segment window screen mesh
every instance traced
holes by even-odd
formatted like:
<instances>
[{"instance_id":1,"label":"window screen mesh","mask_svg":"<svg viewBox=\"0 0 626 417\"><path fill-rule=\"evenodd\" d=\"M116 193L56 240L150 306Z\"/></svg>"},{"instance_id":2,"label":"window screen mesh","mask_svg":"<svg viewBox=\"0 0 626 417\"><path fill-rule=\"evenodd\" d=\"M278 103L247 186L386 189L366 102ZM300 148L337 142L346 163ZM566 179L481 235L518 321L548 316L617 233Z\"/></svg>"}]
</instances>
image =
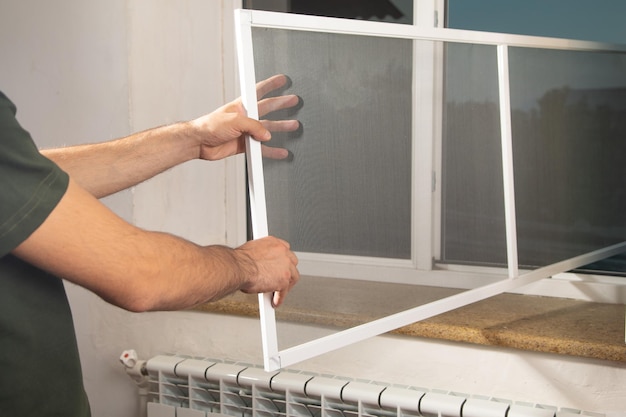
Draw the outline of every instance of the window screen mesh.
<instances>
[{"instance_id":1,"label":"window screen mesh","mask_svg":"<svg viewBox=\"0 0 626 417\"><path fill-rule=\"evenodd\" d=\"M621 242L626 239L626 165L622 162L626 151L626 55L617 53L548 50L528 48L510 48L510 71L518 245L520 264L530 266L542 266Z\"/></svg>"},{"instance_id":2,"label":"window screen mesh","mask_svg":"<svg viewBox=\"0 0 626 417\"><path fill-rule=\"evenodd\" d=\"M496 46L447 43L445 54L442 163L443 188L442 193L442 261L449 263L460 263L490 265L505 265L507 260L506 245L502 159L498 89L498 80Z\"/></svg>"},{"instance_id":3,"label":"window screen mesh","mask_svg":"<svg viewBox=\"0 0 626 417\"><path fill-rule=\"evenodd\" d=\"M270 145L287 148L292 156L287 160L264 160L264 167L269 233L287 239L298 252L411 259L412 201L412 134L420 131L412 125L414 80L413 49L434 42L253 27L253 39L256 79L262 79L277 73L288 74L303 102L296 114L276 114L274 118L298 118L304 127L297 133L275 134ZM623 54L519 48L509 48L515 190L519 260L521 267L543 266L623 241L626 236L625 164L620 163L626 149L626 61ZM441 257L442 262L502 266L507 265L496 46L445 43L444 54L441 195L442 201L441 232Z\"/></svg>"},{"instance_id":4,"label":"window screen mesh","mask_svg":"<svg viewBox=\"0 0 626 417\"><path fill-rule=\"evenodd\" d=\"M626 153L626 55L617 53L546 50L534 48L509 48L509 58L518 256L520 267L544 266L621 242L626 239L626 187L626 165L621 161ZM496 47L449 44L446 49L444 95L442 257L443 262L494 265L506 265L502 170L497 90Z\"/></svg>"},{"instance_id":5,"label":"window screen mesh","mask_svg":"<svg viewBox=\"0 0 626 417\"><path fill-rule=\"evenodd\" d=\"M253 28L253 44L256 76L258 80L281 72L289 76L303 104L297 115L276 114L276 118L295 117L302 123L302 129L294 134L274 133L271 145L288 149L292 156L287 160L264 160L264 167L269 233L288 240L296 251L306 252L408 259L411 255L412 69L412 42L408 40L294 31L279 29Z\"/></svg>"}]
</instances>

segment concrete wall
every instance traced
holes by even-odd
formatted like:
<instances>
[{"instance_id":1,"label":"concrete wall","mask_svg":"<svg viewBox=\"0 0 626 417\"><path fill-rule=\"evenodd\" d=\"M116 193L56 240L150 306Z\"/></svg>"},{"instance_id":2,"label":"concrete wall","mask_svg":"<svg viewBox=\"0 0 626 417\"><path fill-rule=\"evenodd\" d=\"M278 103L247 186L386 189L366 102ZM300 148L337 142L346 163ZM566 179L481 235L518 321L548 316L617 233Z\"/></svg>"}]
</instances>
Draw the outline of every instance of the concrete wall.
<instances>
[{"instance_id":1,"label":"concrete wall","mask_svg":"<svg viewBox=\"0 0 626 417\"><path fill-rule=\"evenodd\" d=\"M18 105L18 117L41 147L107 140L156 125L190 118L211 110L235 96L231 14L234 1L168 0L60 0L53 2L24 0L0 4L0 88ZM626 367L622 364L399 337L381 336L303 363L293 368L349 377L443 389L590 410L626 410L624 386ZM109 305L82 289L67 285L74 313L85 377L95 417L130 417L136 415L138 405L134 383L127 377L117 359L124 349L135 348L142 357L168 352L261 363L260 329L256 320L194 312L132 314ZM174 232L199 243L237 243L242 236L228 204L235 181L232 174L238 161L188 163L129 191L107 198L105 202L123 217L143 227ZM293 325L280 328L286 344L323 333L323 329Z\"/></svg>"}]
</instances>

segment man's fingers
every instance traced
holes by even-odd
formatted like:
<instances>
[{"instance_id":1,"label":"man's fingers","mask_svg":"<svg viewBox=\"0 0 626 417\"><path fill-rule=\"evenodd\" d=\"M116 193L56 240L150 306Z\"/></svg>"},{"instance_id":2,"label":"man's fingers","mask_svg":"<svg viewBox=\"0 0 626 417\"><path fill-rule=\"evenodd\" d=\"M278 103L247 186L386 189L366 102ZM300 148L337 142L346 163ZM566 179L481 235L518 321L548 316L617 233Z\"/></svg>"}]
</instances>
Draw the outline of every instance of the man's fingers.
<instances>
[{"instance_id":1,"label":"man's fingers","mask_svg":"<svg viewBox=\"0 0 626 417\"><path fill-rule=\"evenodd\" d=\"M296 255L291 250L288 256L292 265L291 264L290 271L290 279L288 285L288 287L279 291L274 291L272 299L272 306L276 308L280 306L283 302L287 294L299 280L300 276L297 266L299 261ZM287 249L290 249L290 245L288 242L281 239L278 239L281 243L285 245Z\"/></svg>"},{"instance_id":2,"label":"man's fingers","mask_svg":"<svg viewBox=\"0 0 626 417\"><path fill-rule=\"evenodd\" d=\"M283 74L278 74L261 81L256 84L257 97L261 98L272 91L273 91L286 85L289 79Z\"/></svg>"},{"instance_id":3,"label":"man's fingers","mask_svg":"<svg viewBox=\"0 0 626 417\"><path fill-rule=\"evenodd\" d=\"M299 104L300 98L296 95L290 94L292 95L284 95L262 99L258 101L258 108L259 116L262 117L265 115L275 111L291 108L296 106Z\"/></svg>"},{"instance_id":4,"label":"man's fingers","mask_svg":"<svg viewBox=\"0 0 626 417\"><path fill-rule=\"evenodd\" d=\"M272 306L275 308L279 307L283 302L291 288L296 284L299 279L299 274L294 266L295 273L293 274L288 288L278 291L274 291L272 299Z\"/></svg>"},{"instance_id":5,"label":"man's fingers","mask_svg":"<svg viewBox=\"0 0 626 417\"><path fill-rule=\"evenodd\" d=\"M272 132L290 132L298 130L300 126L299 121L295 120L282 120L278 121L262 120L261 122L266 129Z\"/></svg>"},{"instance_id":6,"label":"man's fingers","mask_svg":"<svg viewBox=\"0 0 626 417\"><path fill-rule=\"evenodd\" d=\"M289 158L290 155L288 150L283 148L266 146L262 145L262 154L263 158L275 160L281 160Z\"/></svg>"},{"instance_id":7,"label":"man's fingers","mask_svg":"<svg viewBox=\"0 0 626 417\"><path fill-rule=\"evenodd\" d=\"M280 291L277 291L273 293L272 300L272 307L276 308L280 306L284 300L285 296L285 294L284 293Z\"/></svg>"}]
</instances>

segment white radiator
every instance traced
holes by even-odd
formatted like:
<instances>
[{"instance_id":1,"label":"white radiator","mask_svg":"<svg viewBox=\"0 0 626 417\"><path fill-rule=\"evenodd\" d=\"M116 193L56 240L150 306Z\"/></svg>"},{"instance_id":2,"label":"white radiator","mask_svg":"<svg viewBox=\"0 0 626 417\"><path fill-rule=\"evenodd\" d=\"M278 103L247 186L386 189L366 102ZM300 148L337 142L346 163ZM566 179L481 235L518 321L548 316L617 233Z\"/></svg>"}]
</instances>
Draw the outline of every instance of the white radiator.
<instances>
[{"instance_id":1,"label":"white radiator","mask_svg":"<svg viewBox=\"0 0 626 417\"><path fill-rule=\"evenodd\" d=\"M528 403L413 387L402 386L287 370L268 373L258 366L204 359L199 359L162 355L148 360L145 365L148 376L147 395L147 417L210 417L225 416L248 417L408 417L412 416L435 417L609 417L604 414L537 404Z\"/></svg>"}]
</instances>

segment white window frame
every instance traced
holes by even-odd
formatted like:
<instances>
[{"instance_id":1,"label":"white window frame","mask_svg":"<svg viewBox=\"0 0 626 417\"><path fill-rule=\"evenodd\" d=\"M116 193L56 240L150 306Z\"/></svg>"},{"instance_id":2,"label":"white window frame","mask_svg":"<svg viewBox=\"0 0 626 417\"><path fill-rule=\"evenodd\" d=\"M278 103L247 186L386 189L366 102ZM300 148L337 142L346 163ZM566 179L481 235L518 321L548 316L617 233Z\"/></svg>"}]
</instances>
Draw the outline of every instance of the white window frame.
<instances>
[{"instance_id":1,"label":"white window frame","mask_svg":"<svg viewBox=\"0 0 626 417\"><path fill-rule=\"evenodd\" d=\"M392 330L537 281L617 254L626 250L626 242L530 271L518 270L515 216L510 98L508 81L508 46L521 46L577 50L606 50L626 52L626 47L599 43L457 30L329 18L247 10L240 10L235 13L242 100L249 117L258 118L254 68L252 57L252 27L260 27L332 33L493 45L497 47L500 97L508 266L507 272L496 271L485 281L474 282L468 291L392 315L284 350L279 350L275 315L271 303L271 294L261 294L259 298L265 370L275 370ZM326 276L340 275L348 269L357 273L360 279L373 279L381 269L392 270L399 281L441 286L452 277L455 285L467 279L468 274L431 269L432 250L422 252L423 246L432 247L432 203L424 211L417 210L413 222L413 236L428 235L428 241L414 242L415 251L411 262L403 261L307 254L299 253L302 271L312 267L314 272L324 271ZM260 144L249 137L246 141L253 237L259 239L268 235L262 160ZM419 155L414 155L413 166L424 167L415 172L416 183L413 198L413 208L420 207L415 202L424 197L431 201L431 174L434 170L431 153L427 159L418 160ZM431 233L423 233L425 221ZM420 97L425 97L435 92L430 91ZM426 145L432 150L433 141ZM489 274L480 273L476 277Z\"/></svg>"}]
</instances>

